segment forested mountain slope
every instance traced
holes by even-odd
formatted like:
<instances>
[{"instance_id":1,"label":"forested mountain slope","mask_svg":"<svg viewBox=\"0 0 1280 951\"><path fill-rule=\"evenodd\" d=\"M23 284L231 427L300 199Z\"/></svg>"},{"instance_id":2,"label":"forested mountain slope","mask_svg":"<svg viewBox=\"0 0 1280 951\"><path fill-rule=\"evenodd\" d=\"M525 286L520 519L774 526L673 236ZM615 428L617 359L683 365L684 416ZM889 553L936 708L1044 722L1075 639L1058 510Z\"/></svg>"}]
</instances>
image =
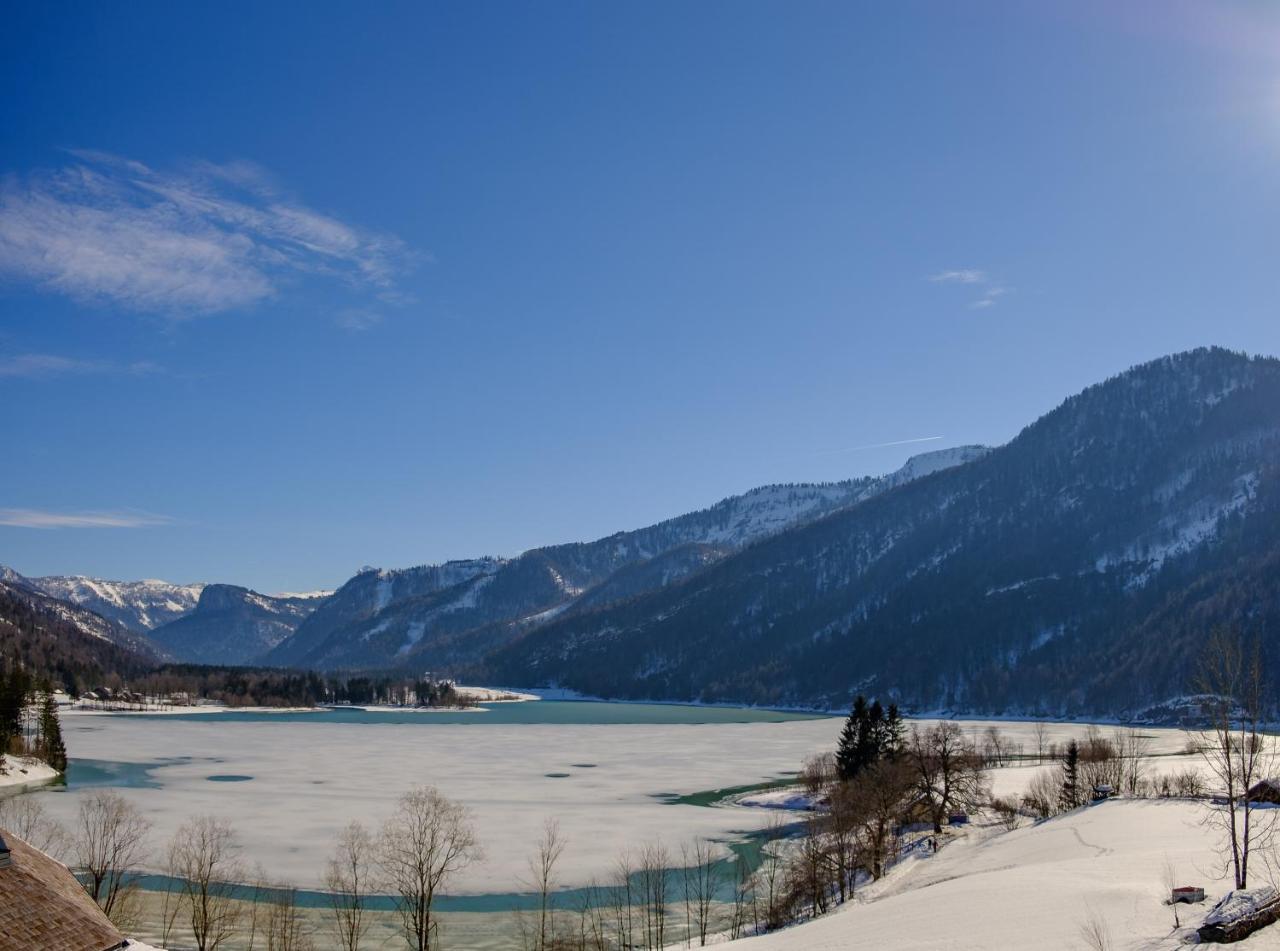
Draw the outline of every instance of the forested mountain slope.
<instances>
[{"instance_id":1,"label":"forested mountain slope","mask_svg":"<svg viewBox=\"0 0 1280 951\"><path fill-rule=\"evenodd\" d=\"M157 655L149 646L112 622L13 582L0 580L0 658L5 664L17 662L37 677L47 677L57 686L73 691L91 688L113 675L129 676L154 667Z\"/></svg>"},{"instance_id":2,"label":"forested mountain slope","mask_svg":"<svg viewBox=\"0 0 1280 951\"><path fill-rule=\"evenodd\" d=\"M250 664L291 635L303 621L325 601L324 596L280 596L264 595L243 587L223 584L211 584L203 587L197 605L193 611L151 632L152 639L175 657L186 662L205 664Z\"/></svg>"},{"instance_id":3,"label":"forested mountain slope","mask_svg":"<svg viewBox=\"0 0 1280 951\"><path fill-rule=\"evenodd\" d=\"M666 586L754 542L870 497L919 474L954 465L985 453L983 447L962 447L918 456L908 469L882 478L865 478L836 483L765 486L724 500L714 506L634 531L622 532L594 541L537 548L512 559L486 558L399 570L365 570L346 583L290 637L265 657L268 663L319 668L401 666L429 669L452 668L472 661L558 616Z\"/></svg>"},{"instance_id":4,"label":"forested mountain slope","mask_svg":"<svg viewBox=\"0 0 1280 951\"><path fill-rule=\"evenodd\" d=\"M945 708L978 712L1131 712L1184 691L1207 629L1231 621L1263 635L1273 660L1280 635L1280 362L1211 348L1155 360L1073 396L1007 444L960 466L926 476L745 548L676 584L588 613L554 619L491 657L475 674L510 684L555 684L606 696L845 705L855 689L892 696L916 710Z\"/></svg>"}]
</instances>

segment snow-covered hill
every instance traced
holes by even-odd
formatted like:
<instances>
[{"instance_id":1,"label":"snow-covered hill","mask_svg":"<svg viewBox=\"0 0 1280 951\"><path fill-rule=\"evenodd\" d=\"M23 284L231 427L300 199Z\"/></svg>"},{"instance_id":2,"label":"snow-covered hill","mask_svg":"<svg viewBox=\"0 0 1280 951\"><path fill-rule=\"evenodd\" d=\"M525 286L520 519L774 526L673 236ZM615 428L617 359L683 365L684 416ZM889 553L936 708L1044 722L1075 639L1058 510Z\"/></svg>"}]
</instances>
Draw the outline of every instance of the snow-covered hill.
<instances>
[{"instance_id":1,"label":"snow-covered hill","mask_svg":"<svg viewBox=\"0 0 1280 951\"><path fill-rule=\"evenodd\" d=\"M1035 951L1091 947L1081 932L1090 921L1097 921L1108 937L1105 946L1120 951L1172 951L1194 941L1191 927L1174 930L1173 913L1165 901L1164 868L1170 864L1181 882L1204 886L1209 901L1197 906L1182 906L1182 925L1198 924L1216 900L1230 889L1217 850L1217 828L1203 821L1207 803L1182 800L1115 800L1009 832L976 828L933 854L921 853L905 860L882 881L862 889L856 899L827 916L771 934L727 943L724 948L745 951L841 951L861 947L912 951L986 951ZM1280 948L1280 933L1272 934L1273 926L1245 944L1249 947Z\"/></svg>"}]
</instances>

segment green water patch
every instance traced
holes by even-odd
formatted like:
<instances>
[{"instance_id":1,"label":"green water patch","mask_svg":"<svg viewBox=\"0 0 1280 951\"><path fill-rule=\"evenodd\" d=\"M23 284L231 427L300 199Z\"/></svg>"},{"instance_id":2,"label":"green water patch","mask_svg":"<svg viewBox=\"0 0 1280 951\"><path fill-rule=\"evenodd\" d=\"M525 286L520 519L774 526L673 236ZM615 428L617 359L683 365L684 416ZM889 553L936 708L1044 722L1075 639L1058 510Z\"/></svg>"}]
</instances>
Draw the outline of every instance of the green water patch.
<instances>
[{"instance_id":1,"label":"green water patch","mask_svg":"<svg viewBox=\"0 0 1280 951\"><path fill-rule=\"evenodd\" d=\"M77 758L70 759L64 778L53 786L62 789L79 789L101 787L130 788L160 788L164 785L153 773L168 766L181 765L192 762L194 758L182 756L141 763Z\"/></svg>"},{"instance_id":2,"label":"green water patch","mask_svg":"<svg viewBox=\"0 0 1280 951\"><path fill-rule=\"evenodd\" d=\"M241 774L217 774L206 777L207 780L212 782L229 783L247 782L253 780L253 776Z\"/></svg>"},{"instance_id":3,"label":"green water patch","mask_svg":"<svg viewBox=\"0 0 1280 951\"><path fill-rule=\"evenodd\" d=\"M655 798L660 798L669 804L704 806L712 806L724 800L747 794L784 788L797 785L793 774L761 782L701 791L682 795L667 793L653 794Z\"/></svg>"}]
</instances>

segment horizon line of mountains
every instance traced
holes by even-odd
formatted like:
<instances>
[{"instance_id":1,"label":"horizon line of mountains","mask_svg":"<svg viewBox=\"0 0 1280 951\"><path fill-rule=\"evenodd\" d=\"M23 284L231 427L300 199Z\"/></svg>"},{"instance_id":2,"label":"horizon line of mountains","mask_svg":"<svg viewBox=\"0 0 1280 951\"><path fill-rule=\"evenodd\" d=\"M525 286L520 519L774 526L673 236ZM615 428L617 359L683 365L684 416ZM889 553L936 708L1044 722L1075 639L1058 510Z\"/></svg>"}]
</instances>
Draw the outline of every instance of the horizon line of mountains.
<instances>
[{"instance_id":1,"label":"horizon line of mountains","mask_svg":"<svg viewBox=\"0 0 1280 951\"><path fill-rule=\"evenodd\" d=\"M965 446L919 454L894 473L830 483L765 486L661 523L597 540L534 549L512 558L477 558L403 569L364 569L331 594L271 596L233 585L112 582L73 576L29 578L0 567L0 594L31 604L147 660L351 671L435 671L516 686L560 686L603 697L844 707L855 691L896 699L906 709L1042 715L1129 714L1176 703L1189 692L1202 643L1213 626L1228 625L1260 638L1267 661L1277 660L1280 595L1280 361L1204 347L1145 363L1074 395L1000 447Z\"/></svg>"}]
</instances>

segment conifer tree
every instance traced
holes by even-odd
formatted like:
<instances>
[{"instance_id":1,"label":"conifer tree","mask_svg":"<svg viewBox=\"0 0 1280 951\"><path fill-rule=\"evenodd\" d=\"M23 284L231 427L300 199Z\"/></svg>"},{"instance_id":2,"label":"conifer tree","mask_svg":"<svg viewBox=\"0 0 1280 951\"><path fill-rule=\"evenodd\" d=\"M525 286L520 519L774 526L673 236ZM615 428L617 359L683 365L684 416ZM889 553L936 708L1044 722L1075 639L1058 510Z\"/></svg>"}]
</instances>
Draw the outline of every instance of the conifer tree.
<instances>
[{"instance_id":1,"label":"conifer tree","mask_svg":"<svg viewBox=\"0 0 1280 951\"><path fill-rule=\"evenodd\" d=\"M886 731L887 741L883 752L886 757L892 759L897 757L904 748L906 728L896 704L890 703L886 718Z\"/></svg>"},{"instance_id":2,"label":"conifer tree","mask_svg":"<svg viewBox=\"0 0 1280 951\"><path fill-rule=\"evenodd\" d=\"M859 694L855 699L849 715L841 732L836 753L838 774L842 780L850 780L859 772L862 765L862 741L865 733L868 711L866 698Z\"/></svg>"},{"instance_id":3,"label":"conifer tree","mask_svg":"<svg viewBox=\"0 0 1280 951\"><path fill-rule=\"evenodd\" d=\"M67 766L67 755L61 732L56 702L51 688L47 687L44 691L39 721L39 753L46 763L60 773L65 773Z\"/></svg>"},{"instance_id":4,"label":"conifer tree","mask_svg":"<svg viewBox=\"0 0 1280 951\"><path fill-rule=\"evenodd\" d=\"M1068 742L1063 759L1063 778L1061 794L1061 803L1064 810L1075 809L1081 802L1078 771L1079 761L1079 743L1073 738Z\"/></svg>"}]
</instances>

